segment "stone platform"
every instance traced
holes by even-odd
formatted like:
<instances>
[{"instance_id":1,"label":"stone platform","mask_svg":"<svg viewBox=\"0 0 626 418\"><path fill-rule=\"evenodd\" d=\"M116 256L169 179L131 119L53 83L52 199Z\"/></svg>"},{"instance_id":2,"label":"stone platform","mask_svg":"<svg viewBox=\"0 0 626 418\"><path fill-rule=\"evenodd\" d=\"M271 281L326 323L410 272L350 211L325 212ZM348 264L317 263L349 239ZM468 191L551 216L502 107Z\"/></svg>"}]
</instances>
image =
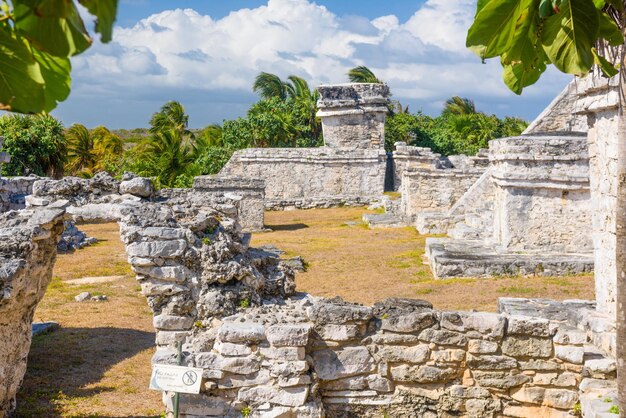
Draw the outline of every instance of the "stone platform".
<instances>
[{"instance_id":1,"label":"stone platform","mask_svg":"<svg viewBox=\"0 0 626 418\"><path fill-rule=\"evenodd\" d=\"M560 276L593 272L594 263L593 254L537 253L517 253L503 252L495 245L488 244L483 241L473 240L462 240L447 238L427 238L426 243L426 252L432 271L436 278L441 279L459 277L474 277L483 278L501 275L519 275Z\"/></svg>"}]
</instances>

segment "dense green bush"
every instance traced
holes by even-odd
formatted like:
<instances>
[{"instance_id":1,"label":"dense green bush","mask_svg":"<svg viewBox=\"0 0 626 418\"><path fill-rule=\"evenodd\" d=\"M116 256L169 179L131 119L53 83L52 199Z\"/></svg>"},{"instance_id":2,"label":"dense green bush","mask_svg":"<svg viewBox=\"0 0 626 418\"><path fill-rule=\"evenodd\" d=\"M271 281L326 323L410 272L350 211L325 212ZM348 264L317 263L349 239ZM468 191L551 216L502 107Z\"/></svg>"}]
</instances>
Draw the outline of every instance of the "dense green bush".
<instances>
[{"instance_id":1,"label":"dense green bush","mask_svg":"<svg viewBox=\"0 0 626 418\"><path fill-rule=\"evenodd\" d=\"M32 174L43 176L61 177L67 157L63 126L60 122L50 116L33 116L7 115L0 118L0 136L4 137L3 151L8 152L12 157L10 163L2 165L2 174L6 176L16 176Z\"/></svg>"}]
</instances>

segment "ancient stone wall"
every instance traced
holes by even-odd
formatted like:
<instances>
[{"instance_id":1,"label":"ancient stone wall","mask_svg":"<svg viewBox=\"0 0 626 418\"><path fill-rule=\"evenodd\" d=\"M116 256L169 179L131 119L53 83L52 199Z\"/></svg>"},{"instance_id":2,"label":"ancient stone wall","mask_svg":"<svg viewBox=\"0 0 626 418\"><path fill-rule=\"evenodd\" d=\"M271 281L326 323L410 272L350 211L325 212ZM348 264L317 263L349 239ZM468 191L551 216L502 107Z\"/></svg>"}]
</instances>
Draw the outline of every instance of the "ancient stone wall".
<instances>
[{"instance_id":1,"label":"ancient stone wall","mask_svg":"<svg viewBox=\"0 0 626 418\"><path fill-rule=\"evenodd\" d=\"M410 171L405 171L402 176L401 196L401 213L410 220L414 220L418 214L425 212L444 212L451 208L454 204L476 181L482 175L482 170L442 169L434 169L414 169Z\"/></svg>"},{"instance_id":2,"label":"ancient stone wall","mask_svg":"<svg viewBox=\"0 0 626 418\"><path fill-rule=\"evenodd\" d=\"M51 208L31 210L13 211L0 214L0 417L7 416L15 407L15 396L26 371L26 362L31 340L31 325L35 308L43 296L52 276L52 269L56 256L57 241L63 230L64 211L62 209Z\"/></svg>"},{"instance_id":3,"label":"ancient stone wall","mask_svg":"<svg viewBox=\"0 0 626 418\"><path fill-rule=\"evenodd\" d=\"M265 206L269 209L328 207L342 205L365 205L384 192L385 167L386 155L383 150L369 149L337 149L322 147L316 148L247 149L237 151L219 175L244 177L250 179L262 179L265 184Z\"/></svg>"}]
</instances>

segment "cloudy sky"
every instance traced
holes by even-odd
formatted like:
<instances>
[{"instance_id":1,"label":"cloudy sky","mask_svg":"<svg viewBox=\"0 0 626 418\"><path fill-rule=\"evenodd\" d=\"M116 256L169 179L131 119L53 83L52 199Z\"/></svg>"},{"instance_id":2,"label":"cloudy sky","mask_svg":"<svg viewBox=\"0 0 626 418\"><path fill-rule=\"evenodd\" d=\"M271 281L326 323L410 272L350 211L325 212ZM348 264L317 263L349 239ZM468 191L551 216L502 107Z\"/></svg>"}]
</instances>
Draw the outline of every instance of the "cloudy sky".
<instances>
[{"instance_id":1,"label":"cloudy sky","mask_svg":"<svg viewBox=\"0 0 626 418\"><path fill-rule=\"evenodd\" d=\"M78 122L93 127L101 124L113 128L145 127L152 113L168 100L181 101L190 115L190 125L196 128L244 115L250 104L258 98L250 91L255 75L264 70L285 77L292 74L305 78L311 85L346 82L346 72L356 65L366 65L389 84L394 97L414 111L421 110L428 114L437 115L446 99L455 94L474 99L479 110L501 116L512 115L532 120L568 82L569 78L552 70L547 72L539 83L518 96L508 91L501 80L501 68L497 60L484 64L465 48L465 36L475 9L475 0L358 0L121 0L113 41L105 45L96 43L85 53L73 59L73 90L70 98L53 113L67 125Z\"/></svg>"}]
</instances>

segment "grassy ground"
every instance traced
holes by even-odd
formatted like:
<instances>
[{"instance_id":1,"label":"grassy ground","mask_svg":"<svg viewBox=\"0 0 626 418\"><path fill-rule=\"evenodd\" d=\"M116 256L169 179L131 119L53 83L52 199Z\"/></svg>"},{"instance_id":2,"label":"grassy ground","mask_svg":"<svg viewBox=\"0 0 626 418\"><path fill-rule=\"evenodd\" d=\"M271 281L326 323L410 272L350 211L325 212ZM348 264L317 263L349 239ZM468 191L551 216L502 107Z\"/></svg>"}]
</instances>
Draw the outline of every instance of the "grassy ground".
<instances>
[{"instance_id":1,"label":"grassy ground","mask_svg":"<svg viewBox=\"0 0 626 418\"><path fill-rule=\"evenodd\" d=\"M82 230L104 241L98 244L70 254L59 255L54 271L54 278L35 314L35 321L57 320L62 326L60 331L38 337L33 341L24 384L18 396L17 417L140 417L159 416L162 409L160 394L147 389L154 342L150 311L127 264L123 246L119 239L117 224L81 225ZM341 296L350 301L369 303L392 296L428 299L439 309L464 309L495 310L497 298L503 296L593 299L593 276L558 278L522 278L434 280L427 265L422 260L425 238L410 228L369 230L361 222L362 208L334 209L266 213L266 222L274 231L254 234L253 245L272 244L286 251L288 256L302 255L308 264L308 271L297 275L298 289L322 296ZM94 276L122 276L112 282L87 285L69 285L67 280ZM108 295L109 302L76 303L73 297L83 291Z\"/></svg>"},{"instance_id":2,"label":"grassy ground","mask_svg":"<svg viewBox=\"0 0 626 418\"><path fill-rule=\"evenodd\" d=\"M462 279L434 280L429 268L423 261L425 237L418 234L414 228L386 229L368 229L361 221L363 208L341 208L333 209L266 213L266 224L274 231L254 234L252 245L273 244L287 252L287 256L301 255L309 265L308 272L297 274L297 289L321 296L340 296L349 301L369 304L387 297L404 297L427 299L440 309L471 309L496 311L497 298L505 296L520 297L544 297L556 299L581 298L594 299L594 285L592 276L548 278L534 277L506 277L487 279Z\"/></svg>"},{"instance_id":3,"label":"grassy ground","mask_svg":"<svg viewBox=\"0 0 626 418\"><path fill-rule=\"evenodd\" d=\"M54 278L35 314L35 321L59 321L62 329L53 333L36 337L32 343L25 380L18 397L17 417L102 417L159 416L162 408L160 393L148 390L150 371L150 359L153 352L154 338L151 313L127 263L123 245L120 241L117 224L81 225L86 234L104 240L96 245L68 254L59 255L54 270ZM88 276L123 276L113 282L93 285L68 285L64 281ZM83 291L108 295L109 302L74 302L74 296Z\"/></svg>"}]
</instances>

